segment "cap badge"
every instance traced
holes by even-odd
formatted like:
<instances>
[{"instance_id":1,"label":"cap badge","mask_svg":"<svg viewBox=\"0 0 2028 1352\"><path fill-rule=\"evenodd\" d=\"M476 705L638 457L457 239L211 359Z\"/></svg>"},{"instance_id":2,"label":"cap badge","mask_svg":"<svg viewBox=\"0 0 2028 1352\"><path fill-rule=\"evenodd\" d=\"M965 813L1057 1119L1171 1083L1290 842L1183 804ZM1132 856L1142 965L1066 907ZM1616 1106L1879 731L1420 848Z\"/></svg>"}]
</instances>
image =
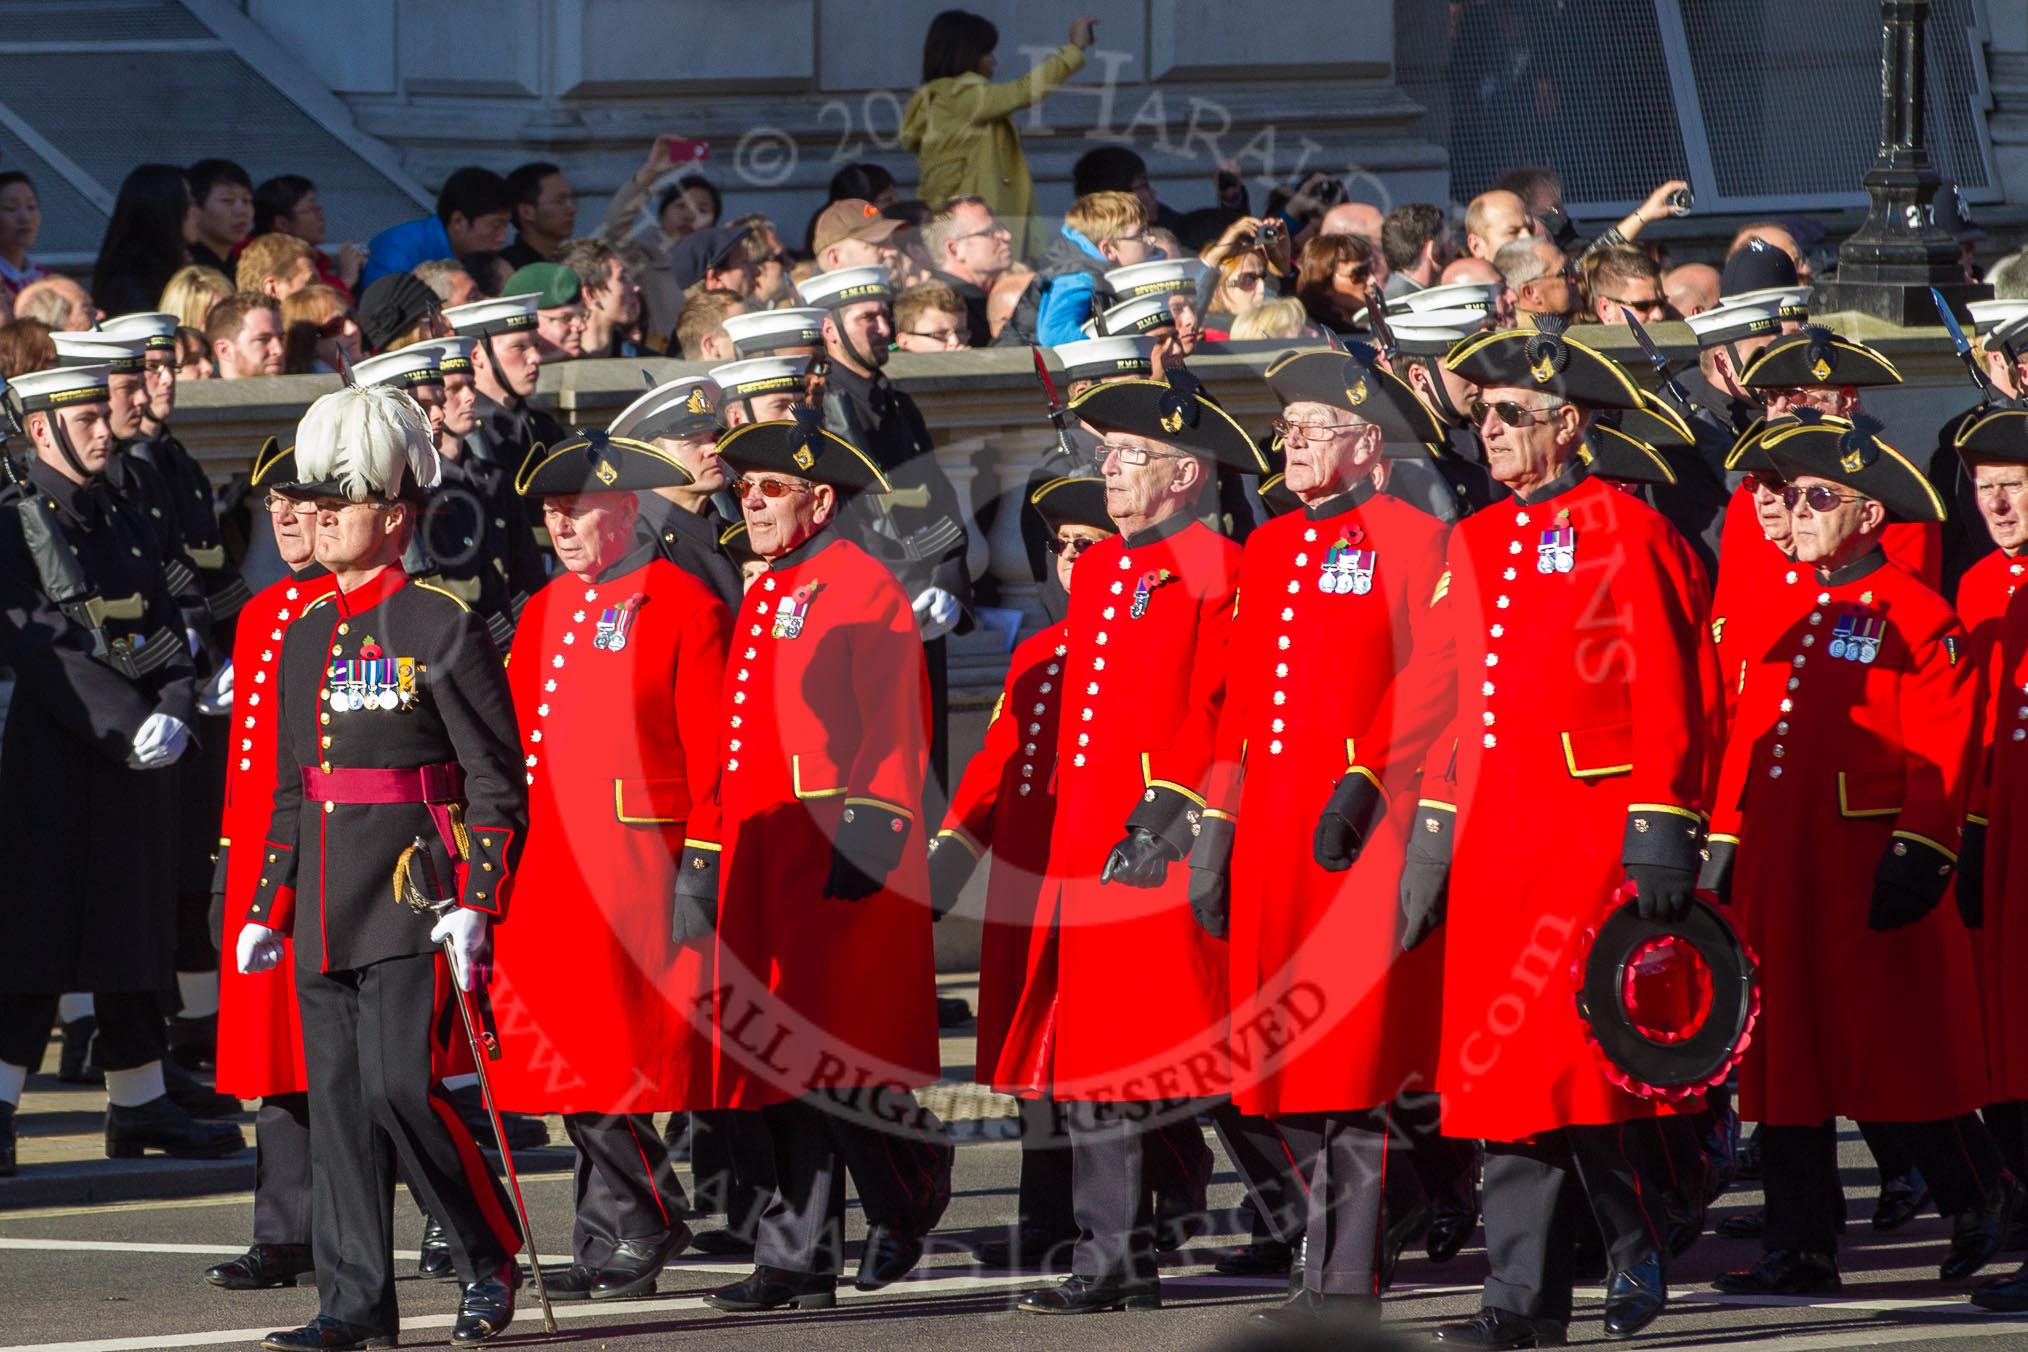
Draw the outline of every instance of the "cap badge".
<instances>
[{"instance_id":1,"label":"cap badge","mask_svg":"<svg viewBox=\"0 0 2028 1352\"><path fill-rule=\"evenodd\" d=\"M1173 434L1180 433L1184 425L1184 420L1180 407L1163 411L1160 415L1159 422L1164 431Z\"/></svg>"},{"instance_id":2,"label":"cap badge","mask_svg":"<svg viewBox=\"0 0 2028 1352\"><path fill-rule=\"evenodd\" d=\"M1831 364L1822 356L1818 356L1809 369L1814 380L1821 382L1827 380L1831 374Z\"/></svg>"},{"instance_id":3,"label":"cap badge","mask_svg":"<svg viewBox=\"0 0 2028 1352\"><path fill-rule=\"evenodd\" d=\"M792 456L793 461L797 467L807 471L813 467L815 460L815 456L811 448L807 443L796 449Z\"/></svg>"},{"instance_id":4,"label":"cap badge","mask_svg":"<svg viewBox=\"0 0 2028 1352\"><path fill-rule=\"evenodd\" d=\"M1546 384L1567 367L1569 360L1569 351L1555 334L1539 333L1527 339L1523 354L1531 377L1539 384Z\"/></svg>"},{"instance_id":5,"label":"cap badge","mask_svg":"<svg viewBox=\"0 0 2028 1352\"><path fill-rule=\"evenodd\" d=\"M1363 377L1346 389L1346 396L1349 403L1355 407L1364 403L1370 393L1367 380Z\"/></svg>"},{"instance_id":6,"label":"cap badge","mask_svg":"<svg viewBox=\"0 0 2028 1352\"><path fill-rule=\"evenodd\" d=\"M610 486L619 478L619 471L606 457L600 456L594 460L594 475L601 483Z\"/></svg>"},{"instance_id":7,"label":"cap badge","mask_svg":"<svg viewBox=\"0 0 2028 1352\"><path fill-rule=\"evenodd\" d=\"M701 388L693 388L686 402L686 409L689 413L702 415L712 412L711 404Z\"/></svg>"}]
</instances>

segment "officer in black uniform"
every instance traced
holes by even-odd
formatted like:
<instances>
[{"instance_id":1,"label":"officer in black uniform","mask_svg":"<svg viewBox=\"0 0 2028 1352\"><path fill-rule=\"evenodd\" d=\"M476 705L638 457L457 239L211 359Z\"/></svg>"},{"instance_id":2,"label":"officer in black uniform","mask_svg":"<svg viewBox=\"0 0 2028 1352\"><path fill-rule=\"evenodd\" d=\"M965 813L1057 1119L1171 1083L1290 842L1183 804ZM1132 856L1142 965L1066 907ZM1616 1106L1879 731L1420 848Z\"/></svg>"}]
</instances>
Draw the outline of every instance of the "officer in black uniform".
<instances>
[{"instance_id":1,"label":"officer in black uniform","mask_svg":"<svg viewBox=\"0 0 2028 1352\"><path fill-rule=\"evenodd\" d=\"M262 1346L282 1350L360 1347L399 1335L389 1235L396 1167L447 1231L463 1292L452 1344L469 1346L498 1334L513 1317L520 1240L500 1186L437 1080L463 1045L447 1001L484 984L489 923L503 913L527 817L517 726L500 656L480 618L443 587L409 579L400 564L419 502L439 470L426 415L410 397L386 387L345 388L314 403L297 430L298 493L318 502L317 557L340 589L289 627L276 673L277 789L261 878L234 947L239 970L258 973L280 963L282 932L293 932L314 1141L312 1221L321 1313L303 1328L270 1334ZM433 904L427 913L396 903L405 894Z\"/></svg>"},{"instance_id":2,"label":"officer in black uniform","mask_svg":"<svg viewBox=\"0 0 2028 1352\"><path fill-rule=\"evenodd\" d=\"M1394 486L1407 462L1398 465L1390 478L1390 493L1441 519L1452 523L1506 496L1506 490L1490 477L1478 430L1470 421L1469 408L1477 389L1443 367L1442 358L1455 344L1483 328L1491 311L1474 306L1440 310L1410 310L1387 319L1399 352L1392 368L1415 390L1443 426L1443 440L1432 445L1434 475L1410 473L1421 492L1412 496Z\"/></svg>"},{"instance_id":3,"label":"officer in black uniform","mask_svg":"<svg viewBox=\"0 0 2028 1352\"><path fill-rule=\"evenodd\" d=\"M109 414L108 366L83 365L22 374L10 395L33 450L25 469L7 466L8 487L0 497L0 652L17 681L0 748L0 849L11 873L0 907L0 1173L14 1173L14 1114L28 1070L39 1064L61 992L92 993L108 1093L107 1152L119 1158L157 1149L179 1157L219 1157L245 1147L236 1126L195 1120L165 1093L163 998L174 989L175 879L179 782L172 766L189 748L197 681L179 612L162 574L159 539L140 511L120 501L102 477L115 445Z\"/></svg>"},{"instance_id":4,"label":"officer in black uniform","mask_svg":"<svg viewBox=\"0 0 2028 1352\"><path fill-rule=\"evenodd\" d=\"M476 495L482 512L473 522L471 502L431 503L423 533L448 585L485 617L503 651L520 608L547 578L547 538L511 484L533 446L559 444L568 432L554 417L528 404L537 387L541 360L536 329L538 295L531 293L451 307L443 315L457 336L477 340L471 356L478 426L467 436L451 482ZM469 571L493 575L479 584L479 596L464 594L474 586ZM504 608L490 603L495 588L504 587ZM471 559L450 559L474 550Z\"/></svg>"},{"instance_id":5,"label":"officer in black uniform","mask_svg":"<svg viewBox=\"0 0 2028 1352\"><path fill-rule=\"evenodd\" d=\"M731 609L737 609L742 593L738 569L718 541L731 522L718 506L728 480L714 448L721 432L719 413L723 396L716 383L702 377L684 377L652 388L620 412L609 426L609 435L649 442L675 457L692 478L689 485L642 491L636 532L644 542L652 541L660 554L701 581Z\"/></svg>"},{"instance_id":6,"label":"officer in black uniform","mask_svg":"<svg viewBox=\"0 0 2028 1352\"><path fill-rule=\"evenodd\" d=\"M910 597L928 661L932 703L930 766L940 793L946 789L948 703L947 634L969 632L971 585L965 559L967 544L964 507L936 461L926 425L912 398L893 387L883 374L893 335L890 280L884 266L842 268L808 278L799 288L805 303L827 310L823 330L829 369L823 411L826 428L872 457L892 487L887 495L856 495L845 504L839 523L851 538L888 566Z\"/></svg>"}]
</instances>

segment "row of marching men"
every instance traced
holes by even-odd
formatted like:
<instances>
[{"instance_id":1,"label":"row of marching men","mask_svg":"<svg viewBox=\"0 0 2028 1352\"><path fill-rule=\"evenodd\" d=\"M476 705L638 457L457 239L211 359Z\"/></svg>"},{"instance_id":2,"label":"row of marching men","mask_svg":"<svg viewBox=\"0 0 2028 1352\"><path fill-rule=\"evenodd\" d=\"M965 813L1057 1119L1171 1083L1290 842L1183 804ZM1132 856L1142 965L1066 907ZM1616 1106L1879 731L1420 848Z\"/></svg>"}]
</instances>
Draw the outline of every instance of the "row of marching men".
<instances>
[{"instance_id":1,"label":"row of marching men","mask_svg":"<svg viewBox=\"0 0 2028 1352\"><path fill-rule=\"evenodd\" d=\"M1390 445L1427 443L1428 408L1379 361L1311 356L1279 366L1285 486L1304 505L1238 554L1192 511L1218 470L1264 473L1258 449L1186 375L1107 381L1077 395L1074 411L1096 438L1099 478L1058 486L1060 555L1078 559L1071 611L1042 665L1032 700L997 718L1010 806L1039 792L1089 794L1097 811L1055 815L1023 916L1005 922L1025 961L993 1059L995 1081L1058 1101L1071 1147L1074 1276L1023 1304L1049 1313L1155 1302L1156 1204L1196 1170L1176 1128L1207 1107L1242 1164L1288 1144L1310 1186L1248 1169L1262 1215L1309 1243L1294 1315L1376 1292L1373 1154L1404 1085L1443 1090L1446 1133L1488 1140L1486 1212L1495 1267L1486 1315L1447 1336L1508 1344L1566 1320L1574 1237L1551 1224L1557 1194L1576 1186L1592 1201L1613 1267L1609 1326L1630 1333L1661 1307L1662 1237L1627 1205L1650 1103L1594 1057L1554 979L1623 880L1650 922L1682 925L1718 748L1699 566L1679 535L1606 481L1642 481L1652 443L1595 434L1652 403L1602 357L1556 335L1462 335L1439 370L1462 383L1488 478L1515 493L1452 534L1370 486ZM524 1095L497 1069L509 1105L572 1111L581 1166L579 1258L557 1284L566 1294L632 1293L681 1242L640 1140L639 1113L665 1107L764 1108L774 1171L754 1276L712 1298L730 1309L825 1303L838 1268L843 1171L852 1171L878 1227L861 1260L861 1284L881 1285L912 1263L948 1192L949 1148L905 1088L935 1074L924 900L950 896L965 841L996 844L995 880L1032 830L983 828L971 794L920 876L921 691L909 679L922 633L909 596L831 527L842 507L889 487L878 463L807 421L761 421L696 461L738 471L749 549L768 566L724 636L722 701L611 689L562 698L569 666L605 677L646 656L709 673L708 637L648 646L648 621L700 610L695 587L656 612L628 579L658 552L636 493L696 487L664 425L576 443L522 468L565 571L542 590L557 623L516 636L513 706L531 815L527 850L471 830L443 862L481 902L490 872L518 873L524 926L501 925L494 987L508 1059L542 1086ZM1923 520L1887 481L1818 476L1906 465L1862 428L1802 417L1757 439L1787 488L1827 478L1826 512L1870 496L1883 512ZM583 1003L599 955L641 972L694 1037L701 1002L716 1043L710 1089L671 1087L699 1064L675 1027L607 1054L618 1028ZM402 713L430 702L429 662L373 646L317 669L323 720ZM1537 797L1568 785L1554 862L1531 875L1524 841L1490 814L1507 777ZM1815 331L1781 338L1767 322L1764 379L1832 364L1863 373L1865 350ZM1395 891L1383 904L1261 915L1274 870L1313 866L1318 897ZM2011 1191L1964 1152L1980 1222L1954 1240L1952 1260L1975 1267ZM1300 617L1304 597L1395 606L1369 648L1329 641L1351 616ZM1444 932L1443 916L1477 919L1465 956L1423 944L1360 973L1347 961ZM506 1263L467 1282L475 1336L498 1328ZM1387 922L1386 945L1309 932L1339 912ZM1896 835L1881 858L1917 859L1880 885L1922 899L1927 861ZM644 897L665 896L641 844L670 871L677 907L640 931ZM1342 753L1329 775L1277 774L1284 756ZM345 515L341 480L312 481L314 517ZM626 1078L564 1108L569 1084L620 1066ZM326 1309L347 1330L383 1328L386 1307ZM706 387L657 393L693 417L716 412ZM1264 569L1262 608L1233 608L1247 567ZM275 936L240 933L249 968L274 955ZM772 848L737 850L738 826L764 820ZM1631 699L1685 715L1635 729ZM545 840L563 852L559 871L529 886ZM1799 457L1823 440L1854 443L1825 464ZM1810 523L1823 495L1802 491L1789 515ZM794 362L764 378L794 402ZM1275 829L1296 829L1304 851L1269 847ZM1952 1164L1923 1158L1941 1200ZM876 968L897 974L880 993L854 977ZM729 403L762 394L727 371ZM1519 694L1522 730L1494 731ZM326 797L326 813L389 802ZM1605 448L1622 443L1632 469L1615 474ZM485 1244L457 1235L461 1271ZM668 966L648 960L666 918ZM596 763L559 769L575 744ZM540 956L513 963L517 933Z\"/></svg>"}]
</instances>

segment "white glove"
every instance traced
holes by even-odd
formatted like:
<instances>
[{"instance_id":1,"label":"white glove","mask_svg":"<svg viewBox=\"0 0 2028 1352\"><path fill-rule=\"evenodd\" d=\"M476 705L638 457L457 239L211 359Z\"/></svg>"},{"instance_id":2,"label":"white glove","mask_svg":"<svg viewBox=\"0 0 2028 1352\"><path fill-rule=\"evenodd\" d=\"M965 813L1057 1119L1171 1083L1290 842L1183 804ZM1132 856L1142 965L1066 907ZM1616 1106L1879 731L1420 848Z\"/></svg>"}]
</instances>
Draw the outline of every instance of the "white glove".
<instances>
[{"instance_id":1,"label":"white glove","mask_svg":"<svg viewBox=\"0 0 2028 1352\"><path fill-rule=\"evenodd\" d=\"M477 985L484 985L489 978L490 932L490 917L482 912L460 906L454 906L437 921L430 935L431 942L446 946L455 980L460 990L469 992Z\"/></svg>"},{"instance_id":2,"label":"white glove","mask_svg":"<svg viewBox=\"0 0 2028 1352\"><path fill-rule=\"evenodd\" d=\"M198 711L211 715L217 715L229 712L233 704L234 674L233 664L229 661L216 672L200 694L197 701Z\"/></svg>"},{"instance_id":3,"label":"white glove","mask_svg":"<svg viewBox=\"0 0 2028 1352\"><path fill-rule=\"evenodd\" d=\"M267 971L279 965L283 956L283 931L250 922L243 926L237 938L236 949L237 971L242 974L252 974Z\"/></svg>"},{"instance_id":4,"label":"white glove","mask_svg":"<svg viewBox=\"0 0 2028 1352\"><path fill-rule=\"evenodd\" d=\"M150 715L135 736L132 749L135 760L144 768L155 768L172 764L182 753L189 743L189 731L183 723L172 716L158 712Z\"/></svg>"},{"instance_id":5,"label":"white glove","mask_svg":"<svg viewBox=\"0 0 2028 1352\"><path fill-rule=\"evenodd\" d=\"M927 642L943 637L955 627L960 617L960 607L956 598L946 590L933 586L927 588L915 597L912 606L922 639Z\"/></svg>"}]
</instances>

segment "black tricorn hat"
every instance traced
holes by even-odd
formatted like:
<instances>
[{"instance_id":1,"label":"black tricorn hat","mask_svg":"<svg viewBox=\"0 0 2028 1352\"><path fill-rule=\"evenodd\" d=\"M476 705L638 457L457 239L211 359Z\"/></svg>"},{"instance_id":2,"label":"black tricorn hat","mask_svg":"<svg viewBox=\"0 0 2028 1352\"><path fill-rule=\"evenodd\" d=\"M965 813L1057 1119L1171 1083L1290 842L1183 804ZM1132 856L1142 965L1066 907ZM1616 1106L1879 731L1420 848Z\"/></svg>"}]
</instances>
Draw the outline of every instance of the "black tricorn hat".
<instances>
[{"instance_id":1,"label":"black tricorn hat","mask_svg":"<svg viewBox=\"0 0 2028 1352\"><path fill-rule=\"evenodd\" d=\"M1119 533L1107 510L1105 479L1088 474L1055 478L1041 485L1029 497L1051 534L1066 524L1083 525L1109 533Z\"/></svg>"},{"instance_id":2,"label":"black tricorn hat","mask_svg":"<svg viewBox=\"0 0 2028 1352\"><path fill-rule=\"evenodd\" d=\"M1646 391L1642 391L1642 407L1635 409L1600 410L1594 417L1593 428L1607 427L1624 436L1652 448L1684 449L1695 445L1695 439L1686 422L1670 406Z\"/></svg>"},{"instance_id":3,"label":"black tricorn hat","mask_svg":"<svg viewBox=\"0 0 2028 1352\"><path fill-rule=\"evenodd\" d=\"M1771 431L1784 429L1801 420L1790 415L1771 421L1764 416L1755 418L1737 438L1727 454L1724 464L1726 470L1749 474L1754 473L1779 474L1761 446L1763 438Z\"/></svg>"},{"instance_id":4,"label":"black tricorn hat","mask_svg":"<svg viewBox=\"0 0 2028 1352\"><path fill-rule=\"evenodd\" d=\"M1504 330L1472 335L1453 348L1443 361L1451 371L1483 387L1506 387L1542 390L1590 408L1642 408L1642 390L1620 364L1569 336L1545 331Z\"/></svg>"},{"instance_id":5,"label":"black tricorn hat","mask_svg":"<svg viewBox=\"0 0 2028 1352\"><path fill-rule=\"evenodd\" d=\"M264 442L255 458L249 480L250 487L286 492L299 480L293 444L285 448L280 445L278 438L270 436Z\"/></svg>"},{"instance_id":6,"label":"black tricorn hat","mask_svg":"<svg viewBox=\"0 0 2028 1352\"><path fill-rule=\"evenodd\" d=\"M514 483L517 493L529 497L636 491L689 485L695 478L672 455L649 443L623 436L615 437L601 430L583 431L551 448L536 447L523 463Z\"/></svg>"},{"instance_id":7,"label":"black tricorn hat","mask_svg":"<svg viewBox=\"0 0 2028 1352\"><path fill-rule=\"evenodd\" d=\"M1959 456L1967 463L1989 462L2028 463L2028 408L1996 407L1967 422L1960 432L1955 445Z\"/></svg>"},{"instance_id":8,"label":"black tricorn hat","mask_svg":"<svg viewBox=\"0 0 2028 1352\"><path fill-rule=\"evenodd\" d=\"M762 561L760 557L752 548L746 523L742 520L733 524L718 535L718 543L729 558L737 565Z\"/></svg>"},{"instance_id":9,"label":"black tricorn hat","mask_svg":"<svg viewBox=\"0 0 2028 1352\"><path fill-rule=\"evenodd\" d=\"M1842 337L1828 328L1813 324L1768 344L1741 372L1738 380L1743 388L1760 389L1812 387L1876 387L1903 383L1901 375L1884 355L1865 344Z\"/></svg>"},{"instance_id":10,"label":"black tricorn hat","mask_svg":"<svg viewBox=\"0 0 2028 1352\"><path fill-rule=\"evenodd\" d=\"M1599 925L1576 965L1577 1011L1609 1079L1627 1092L1646 1098L1681 1099L1700 1093L1728 1075L1744 1054L1759 1013L1757 963L1720 913L1701 900L1693 901L1690 913L1680 922L1641 918L1636 901L1628 899Z\"/></svg>"},{"instance_id":11,"label":"black tricorn hat","mask_svg":"<svg viewBox=\"0 0 2028 1352\"><path fill-rule=\"evenodd\" d=\"M1650 444L1615 427L1596 421L1588 431L1585 443L1579 453L1594 476L1622 483L1672 485L1677 484L1677 478L1664 457Z\"/></svg>"},{"instance_id":12,"label":"black tricorn hat","mask_svg":"<svg viewBox=\"0 0 2028 1352\"><path fill-rule=\"evenodd\" d=\"M1444 429L1434 413L1404 380L1378 365L1378 353L1366 344L1352 343L1346 353L1317 349L1287 353L1275 359L1264 375L1279 403L1312 402L1344 410L1380 427L1384 441L1392 443L1426 443L1444 440Z\"/></svg>"},{"instance_id":13,"label":"black tricorn hat","mask_svg":"<svg viewBox=\"0 0 2028 1352\"><path fill-rule=\"evenodd\" d=\"M718 457L737 474L768 471L829 485L841 493L886 494L891 485L866 453L822 427L816 415L783 420L741 424L718 442Z\"/></svg>"},{"instance_id":14,"label":"black tricorn hat","mask_svg":"<svg viewBox=\"0 0 2028 1352\"><path fill-rule=\"evenodd\" d=\"M1272 517L1300 509L1304 503L1285 484L1285 472L1279 471L1262 479L1256 491Z\"/></svg>"},{"instance_id":15,"label":"black tricorn hat","mask_svg":"<svg viewBox=\"0 0 2028 1352\"><path fill-rule=\"evenodd\" d=\"M1854 420L1826 416L1816 419L1800 419L1790 427L1769 430L1760 446L1784 481L1807 475L1843 485L1880 503L1892 520L1940 523L1947 516L1944 501L1922 472L1901 454L1879 438L1880 423L1864 416Z\"/></svg>"},{"instance_id":16,"label":"black tricorn hat","mask_svg":"<svg viewBox=\"0 0 2028 1352\"><path fill-rule=\"evenodd\" d=\"M1250 436L1204 389L1201 383L1185 369L1171 366L1166 380L1134 379L1095 384L1072 399L1069 410L1096 428L1146 437L1247 473L1265 473L1267 466Z\"/></svg>"}]
</instances>

